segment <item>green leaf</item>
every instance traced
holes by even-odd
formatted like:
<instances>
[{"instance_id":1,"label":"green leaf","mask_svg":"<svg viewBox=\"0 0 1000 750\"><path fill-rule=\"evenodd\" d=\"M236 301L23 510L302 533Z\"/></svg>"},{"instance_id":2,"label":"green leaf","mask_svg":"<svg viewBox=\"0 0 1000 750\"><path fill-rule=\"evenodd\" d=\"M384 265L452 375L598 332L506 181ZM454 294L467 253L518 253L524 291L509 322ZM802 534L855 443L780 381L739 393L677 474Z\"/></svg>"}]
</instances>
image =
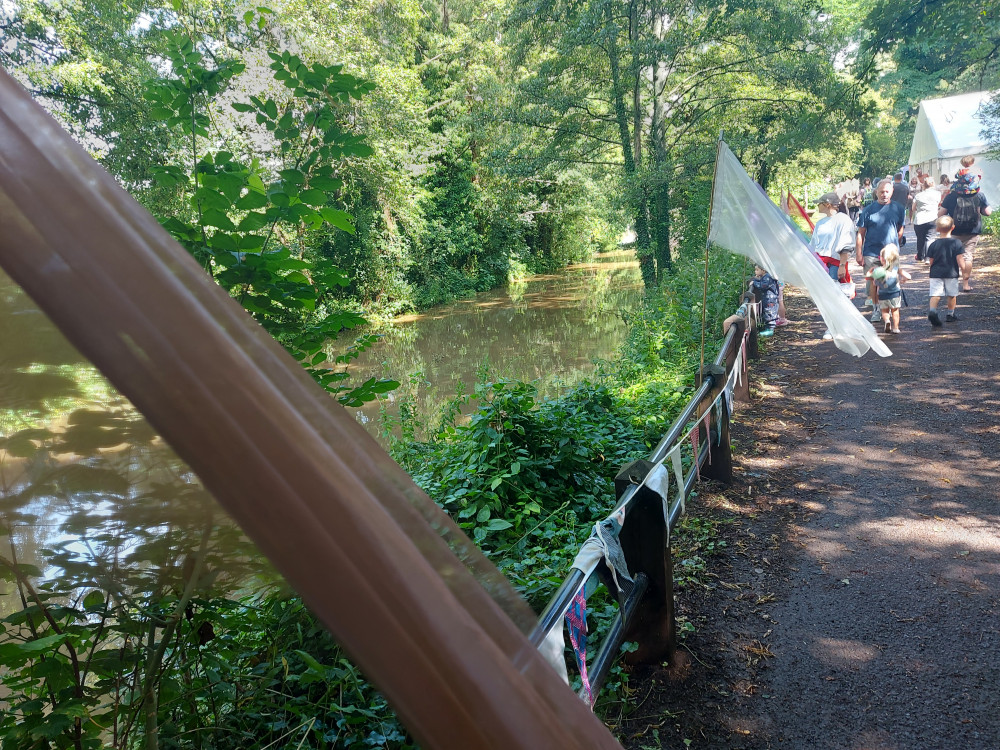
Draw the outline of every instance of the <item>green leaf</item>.
<instances>
[{"instance_id":1,"label":"green leaf","mask_svg":"<svg viewBox=\"0 0 1000 750\"><path fill-rule=\"evenodd\" d=\"M105 600L102 592L98 590L93 590L84 597L83 603L84 609L93 609L101 607L103 605Z\"/></svg>"},{"instance_id":2,"label":"green leaf","mask_svg":"<svg viewBox=\"0 0 1000 750\"><path fill-rule=\"evenodd\" d=\"M484 523L489 520L491 514L490 507L483 505L479 510L476 516L477 523Z\"/></svg>"},{"instance_id":3,"label":"green leaf","mask_svg":"<svg viewBox=\"0 0 1000 750\"><path fill-rule=\"evenodd\" d=\"M509 470L511 475L515 475L519 473L521 468L519 462L513 462L510 466Z\"/></svg>"},{"instance_id":4,"label":"green leaf","mask_svg":"<svg viewBox=\"0 0 1000 750\"><path fill-rule=\"evenodd\" d=\"M503 519L493 518L486 524L486 528L491 531L499 531L508 529L513 527L513 524Z\"/></svg>"},{"instance_id":5,"label":"green leaf","mask_svg":"<svg viewBox=\"0 0 1000 750\"><path fill-rule=\"evenodd\" d=\"M217 209L211 208L202 212L202 223L208 227L213 227L225 230L232 231L236 229L235 225L225 213Z\"/></svg>"},{"instance_id":6,"label":"green leaf","mask_svg":"<svg viewBox=\"0 0 1000 750\"><path fill-rule=\"evenodd\" d=\"M328 177L318 176L312 176L309 181L310 187L329 192L337 190L341 188L343 184L342 180Z\"/></svg>"},{"instance_id":7,"label":"green leaf","mask_svg":"<svg viewBox=\"0 0 1000 750\"><path fill-rule=\"evenodd\" d=\"M221 231L217 231L209 238L208 243L212 249L231 252L237 249L236 239L231 235Z\"/></svg>"},{"instance_id":8,"label":"green leaf","mask_svg":"<svg viewBox=\"0 0 1000 750\"><path fill-rule=\"evenodd\" d=\"M312 656L305 651L296 649L295 651L311 670L321 673L325 672L323 666Z\"/></svg>"},{"instance_id":9,"label":"green leaf","mask_svg":"<svg viewBox=\"0 0 1000 750\"><path fill-rule=\"evenodd\" d=\"M305 181L305 175L300 170L294 169L287 169L279 171L278 175L283 181L291 183L295 185L302 185Z\"/></svg>"},{"instance_id":10,"label":"green leaf","mask_svg":"<svg viewBox=\"0 0 1000 750\"><path fill-rule=\"evenodd\" d=\"M306 204L319 208L324 206L328 200L326 193L318 189L307 189L300 192L299 197Z\"/></svg>"},{"instance_id":11,"label":"green leaf","mask_svg":"<svg viewBox=\"0 0 1000 750\"><path fill-rule=\"evenodd\" d=\"M248 234L241 237L237 240L237 245L240 250L257 250L263 247L265 239L263 236L251 234Z\"/></svg>"},{"instance_id":12,"label":"green leaf","mask_svg":"<svg viewBox=\"0 0 1000 750\"><path fill-rule=\"evenodd\" d=\"M255 231L265 226L269 223L265 215L261 213L251 212L245 216L237 227L237 231L244 232L250 232Z\"/></svg>"},{"instance_id":13,"label":"green leaf","mask_svg":"<svg viewBox=\"0 0 1000 750\"><path fill-rule=\"evenodd\" d=\"M331 208L321 208L320 213L324 220L333 226L353 234L355 233L355 228L352 222L353 217L347 212Z\"/></svg>"},{"instance_id":14,"label":"green leaf","mask_svg":"<svg viewBox=\"0 0 1000 750\"><path fill-rule=\"evenodd\" d=\"M251 190L241 197L235 202L234 207L239 210L247 210L261 208L267 205L268 201L264 194Z\"/></svg>"},{"instance_id":15,"label":"green leaf","mask_svg":"<svg viewBox=\"0 0 1000 750\"><path fill-rule=\"evenodd\" d=\"M259 193L263 195L267 193L267 189L261 178L255 174L251 174L247 179L248 188L252 191Z\"/></svg>"},{"instance_id":16,"label":"green leaf","mask_svg":"<svg viewBox=\"0 0 1000 750\"><path fill-rule=\"evenodd\" d=\"M272 119L276 118L278 113L276 104L273 99L269 98L264 103L264 109L267 115Z\"/></svg>"}]
</instances>

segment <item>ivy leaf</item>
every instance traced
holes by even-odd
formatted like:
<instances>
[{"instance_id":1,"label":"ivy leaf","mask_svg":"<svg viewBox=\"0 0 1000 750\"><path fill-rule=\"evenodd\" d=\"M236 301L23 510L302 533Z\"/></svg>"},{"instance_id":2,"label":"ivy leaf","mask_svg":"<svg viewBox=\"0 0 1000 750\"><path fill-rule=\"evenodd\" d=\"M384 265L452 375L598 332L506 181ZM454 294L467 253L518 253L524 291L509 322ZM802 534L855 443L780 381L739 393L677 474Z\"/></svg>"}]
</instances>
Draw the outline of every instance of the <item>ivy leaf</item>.
<instances>
[{"instance_id":1,"label":"ivy leaf","mask_svg":"<svg viewBox=\"0 0 1000 750\"><path fill-rule=\"evenodd\" d=\"M513 524L503 519L493 518L486 524L486 528L490 531L502 531L513 527Z\"/></svg>"}]
</instances>

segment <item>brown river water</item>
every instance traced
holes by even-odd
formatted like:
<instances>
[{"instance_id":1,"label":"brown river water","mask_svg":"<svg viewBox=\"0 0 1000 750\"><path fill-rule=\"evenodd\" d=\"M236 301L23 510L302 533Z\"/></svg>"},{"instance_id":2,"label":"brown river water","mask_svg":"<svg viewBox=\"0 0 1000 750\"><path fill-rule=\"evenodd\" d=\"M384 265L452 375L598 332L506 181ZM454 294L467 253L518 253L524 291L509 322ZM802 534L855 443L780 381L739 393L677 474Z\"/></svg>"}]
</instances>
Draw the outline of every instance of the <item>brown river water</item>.
<instances>
[{"instance_id":1,"label":"brown river water","mask_svg":"<svg viewBox=\"0 0 1000 750\"><path fill-rule=\"evenodd\" d=\"M557 274L539 276L418 314L403 316L374 331L385 336L351 367L359 378L388 377L403 383L400 389L357 410L359 419L378 438L380 431L379 417L381 412L397 417L399 398L411 400L419 420L431 421L458 392L471 393L485 368L490 376L534 382L542 397L555 395L594 373L596 361L612 359L627 332L620 311L634 308L641 296L641 278L633 252L616 252L597 256L593 262L576 264Z\"/></svg>"},{"instance_id":2,"label":"brown river water","mask_svg":"<svg viewBox=\"0 0 1000 750\"><path fill-rule=\"evenodd\" d=\"M276 580L268 565L205 491L192 471L156 434L141 415L65 339L17 286L0 272L0 618L22 607L19 592L4 567L14 563L35 566L34 579L59 579L66 589L84 591L96 584L107 590L128 587L153 590L177 587L184 574L184 562L208 535L204 589L242 590ZM379 330L385 337L353 366L359 376L388 376L402 381L420 416L428 420L461 388L471 391L484 365L498 376L535 381L542 395L551 395L593 373L596 360L612 358L626 330L618 311L636 304L642 283L632 254L611 254L551 276L541 276L463 301L397 320ZM393 412L401 396L392 393L381 402L359 410L358 418L377 435L380 411Z\"/></svg>"}]
</instances>

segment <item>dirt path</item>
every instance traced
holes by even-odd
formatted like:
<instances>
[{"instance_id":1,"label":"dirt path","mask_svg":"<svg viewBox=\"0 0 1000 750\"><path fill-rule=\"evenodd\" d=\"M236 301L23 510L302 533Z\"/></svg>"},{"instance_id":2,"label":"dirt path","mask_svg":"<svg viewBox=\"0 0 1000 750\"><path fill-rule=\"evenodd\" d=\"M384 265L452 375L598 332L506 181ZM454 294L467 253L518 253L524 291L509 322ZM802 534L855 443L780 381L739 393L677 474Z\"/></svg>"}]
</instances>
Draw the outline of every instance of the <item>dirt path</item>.
<instances>
[{"instance_id":1,"label":"dirt path","mask_svg":"<svg viewBox=\"0 0 1000 750\"><path fill-rule=\"evenodd\" d=\"M899 335L884 337L895 356L854 359L819 338L824 326L808 299L793 296L788 307L794 322L777 334L756 371L758 401L740 415L735 434L739 479L732 487L702 492L702 500L729 547L709 560L708 586L693 586L677 595L680 615L692 628L674 668L642 669L633 674L634 709L618 728L630 748L715 748L984 749L1000 747L1000 393L1000 301L1000 250L981 246L974 279L979 291L959 299L960 321L934 330L927 320L927 270L906 255L903 266L913 273Z\"/></svg>"}]
</instances>

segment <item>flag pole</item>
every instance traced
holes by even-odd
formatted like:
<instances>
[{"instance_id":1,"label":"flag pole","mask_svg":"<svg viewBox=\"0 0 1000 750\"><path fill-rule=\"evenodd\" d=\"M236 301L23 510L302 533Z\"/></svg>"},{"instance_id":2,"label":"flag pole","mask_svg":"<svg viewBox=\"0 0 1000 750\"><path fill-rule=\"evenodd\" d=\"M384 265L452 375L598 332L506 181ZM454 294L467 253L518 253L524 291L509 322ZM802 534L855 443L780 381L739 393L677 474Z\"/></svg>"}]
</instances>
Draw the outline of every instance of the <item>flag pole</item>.
<instances>
[{"instance_id":1,"label":"flag pole","mask_svg":"<svg viewBox=\"0 0 1000 750\"><path fill-rule=\"evenodd\" d=\"M698 388L703 384L704 376L705 352L705 339L708 281L710 240L712 224L712 215L714 207L714 193L718 169L719 157L723 140L723 132L721 128L717 144L717 153L713 171L712 188L710 200L708 223L705 251L705 264L702 309L701 332L700 365L698 376Z\"/></svg>"}]
</instances>

